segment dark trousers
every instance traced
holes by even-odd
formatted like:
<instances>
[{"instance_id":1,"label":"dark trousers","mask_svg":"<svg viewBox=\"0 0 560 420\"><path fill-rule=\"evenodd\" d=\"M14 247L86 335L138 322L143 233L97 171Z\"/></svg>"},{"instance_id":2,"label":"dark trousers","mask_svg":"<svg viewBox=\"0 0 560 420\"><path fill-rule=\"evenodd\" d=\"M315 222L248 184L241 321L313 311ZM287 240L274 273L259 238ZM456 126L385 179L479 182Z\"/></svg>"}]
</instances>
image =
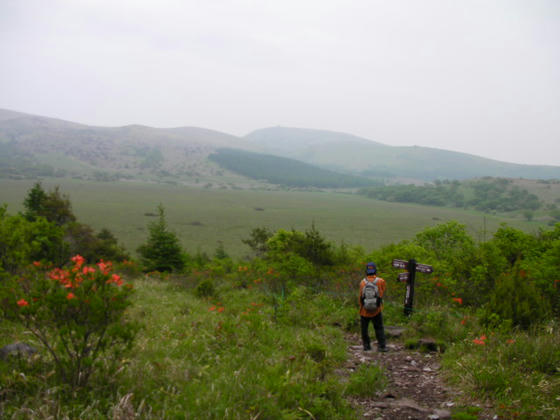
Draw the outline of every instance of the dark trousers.
<instances>
[{"instance_id":1,"label":"dark trousers","mask_svg":"<svg viewBox=\"0 0 560 420\"><path fill-rule=\"evenodd\" d=\"M385 348L386 343L385 338L383 322L382 313L380 312L379 314L373 317L361 317L361 326L362 340L364 349L371 349L370 338L368 333L368 329L370 320L373 324L377 341L378 348Z\"/></svg>"}]
</instances>

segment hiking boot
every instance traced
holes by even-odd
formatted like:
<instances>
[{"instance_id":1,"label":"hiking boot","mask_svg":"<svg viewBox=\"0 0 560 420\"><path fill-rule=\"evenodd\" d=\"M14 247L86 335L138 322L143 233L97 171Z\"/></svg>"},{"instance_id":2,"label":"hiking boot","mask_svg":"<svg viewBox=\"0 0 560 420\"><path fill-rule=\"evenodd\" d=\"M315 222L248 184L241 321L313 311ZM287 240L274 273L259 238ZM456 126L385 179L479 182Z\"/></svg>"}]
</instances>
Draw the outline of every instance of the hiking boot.
<instances>
[{"instance_id":1,"label":"hiking boot","mask_svg":"<svg viewBox=\"0 0 560 420\"><path fill-rule=\"evenodd\" d=\"M371 346L364 346L363 350L366 351L370 351L372 350Z\"/></svg>"},{"instance_id":2,"label":"hiking boot","mask_svg":"<svg viewBox=\"0 0 560 420\"><path fill-rule=\"evenodd\" d=\"M388 352L388 349L385 347L378 347L378 352Z\"/></svg>"}]
</instances>

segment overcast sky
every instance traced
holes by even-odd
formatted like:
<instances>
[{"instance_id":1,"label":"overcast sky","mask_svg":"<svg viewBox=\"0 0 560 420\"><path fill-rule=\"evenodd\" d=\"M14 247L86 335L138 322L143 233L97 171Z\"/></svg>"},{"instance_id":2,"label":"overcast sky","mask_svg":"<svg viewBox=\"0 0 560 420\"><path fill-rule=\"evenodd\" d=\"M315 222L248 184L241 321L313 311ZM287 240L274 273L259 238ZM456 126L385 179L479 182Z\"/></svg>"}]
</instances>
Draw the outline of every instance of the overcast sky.
<instances>
[{"instance_id":1,"label":"overcast sky","mask_svg":"<svg viewBox=\"0 0 560 420\"><path fill-rule=\"evenodd\" d=\"M0 0L0 107L90 124L115 126L135 123L159 127L198 126L242 136L255 129L276 125L334 130L351 133L390 145L419 145L465 152L510 162L560 165L560 1L556 0L362 0L150 0Z\"/></svg>"}]
</instances>

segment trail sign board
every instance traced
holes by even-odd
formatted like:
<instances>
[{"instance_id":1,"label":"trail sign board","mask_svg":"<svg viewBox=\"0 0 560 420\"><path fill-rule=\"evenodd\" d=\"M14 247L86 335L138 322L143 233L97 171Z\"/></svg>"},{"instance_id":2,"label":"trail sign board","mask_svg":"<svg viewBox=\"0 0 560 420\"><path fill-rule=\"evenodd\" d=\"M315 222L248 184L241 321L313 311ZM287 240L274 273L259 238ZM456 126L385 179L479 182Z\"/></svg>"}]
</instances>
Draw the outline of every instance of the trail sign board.
<instances>
[{"instance_id":1,"label":"trail sign board","mask_svg":"<svg viewBox=\"0 0 560 420\"><path fill-rule=\"evenodd\" d=\"M409 280L409 274L408 272L398 273L398 281L404 282Z\"/></svg>"},{"instance_id":2,"label":"trail sign board","mask_svg":"<svg viewBox=\"0 0 560 420\"><path fill-rule=\"evenodd\" d=\"M404 313L408 316L412 314L413 309L414 291L414 287L416 272L419 272L429 274L433 272L433 267L429 265L417 263L415 259L411 259L408 261L396 259L392 259L392 266L399 269L405 269L408 271L398 274L397 281L406 282L406 292L404 306Z\"/></svg>"},{"instance_id":3,"label":"trail sign board","mask_svg":"<svg viewBox=\"0 0 560 420\"><path fill-rule=\"evenodd\" d=\"M408 267L408 262L406 261L397 259L393 259L392 262L392 266L396 268L405 269L409 268Z\"/></svg>"},{"instance_id":4,"label":"trail sign board","mask_svg":"<svg viewBox=\"0 0 560 420\"><path fill-rule=\"evenodd\" d=\"M433 272L433 267L429 265L417 263L416 266L416 271L429 274Z\"/></svg>"}]
</instances>

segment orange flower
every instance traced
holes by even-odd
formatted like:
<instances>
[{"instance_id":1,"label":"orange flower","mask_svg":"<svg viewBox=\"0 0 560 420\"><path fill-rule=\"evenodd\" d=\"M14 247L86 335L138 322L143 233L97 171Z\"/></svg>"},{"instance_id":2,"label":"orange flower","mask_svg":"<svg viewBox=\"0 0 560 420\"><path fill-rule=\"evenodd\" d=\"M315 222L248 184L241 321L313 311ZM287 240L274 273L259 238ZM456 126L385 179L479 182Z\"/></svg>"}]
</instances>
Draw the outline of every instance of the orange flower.
<instances>
[{"instance_id":1,"label":"orange flower","mask_svg":"<svg viewBox=\"0 0 560 420\"><path fill-rule=\"evenodd\" d=\"M508 344L512 344L515 343L515 339L508 339L507 342Z\"/></svg>"},{"instance_id":2,"label":"orange flower","mask_svg":"<svg viewBox=\"0 0 560 420\"><path fill-rule=\"evenodd\" d=\"M482 340L486 340L487 338L487 336L485 335L481 335L480 339Z\"/></svg>"},{"instance_id":3,"label":"orange flower","mask_svg":"<svg viewBox=\"0 0 560 420\"><path fill-rule=\"evenodd\" d=\"M218 310L219 313L224 312L225 308L223 307L219 307Z\"/></svg>"},{"instance_id":4,"label":"orange flower","mask_svg":"<svg viewBox=\"0 0 560 420\"><path fill-rule=\"evenodd\" d=\"M33 264L35 267L39 267L41 266L41 262L39 261L34 261Z\"/></svg>"},{"instance_id":5,"label":"orange flower","mask_svg":"<svg viewBox=\"0 0 560 420\"><path fill-rule=\"evenodd\" d=\"M78 254L71 258L71 259L75 264L77 267L81 267L85 261L85 259L80 255Z\"/></svg>"},{"instance_id":6,"label":"orange flower","mask_svg":"<svg viewBox=\"0 0 560 420\"><path fill-rule=\"evenodd\" d=\"M21 307L28 306L29 304L26 300L22 298L23 299L21 299L17 301L17 305Z\"/></svg>"},{"instance_id":7,"label":"orange flower","mask_svg":"<svg viewBox=\"0 0 560 420\"><path fill-rule=\"evenodd\" d=\"M216 306L212 306L207 310L212 311L216 310Z\"/></svg>"},{"instance_id":8,"label":"orange flower","mask_svg":"<svg viewBox=\"0 0 560 420\"><path fill-rule=\"evenodd\" d=\"M76 296L71 292L67 294L66 298L69 300L76 298Z\"/></svg>"},{"instance_id":9,"label":"orange flower","mask_svg":"<svg viewBox=\"0 0 560 420\"><path fill-rule=\"evenodd\" d=\"M480 339L475 338L475 339L472 340L474 344L481 345L485 345L485 341Z\"/></svg>"},{"instance_id":10,"label":"orange flower","mask_svg":"<svg viewBox=\"0 0 560 420\"><path fill-rule=\"evenodd\" d=\"M462 305L463 303L462 298L458 297L460 298L452 298L452 300Z\"/></svg>"},{"instance_id":11,"label":"orange flower","mask_svg":"<svg viewBox=\"0 0 560 420\"><path fill-rule=\"evenodd\" d=\"M95 273L95 268L93 267L87 266L85 267L84 267L82 271L84 273L82 274Z\"/></svg>"}]
</instances>

